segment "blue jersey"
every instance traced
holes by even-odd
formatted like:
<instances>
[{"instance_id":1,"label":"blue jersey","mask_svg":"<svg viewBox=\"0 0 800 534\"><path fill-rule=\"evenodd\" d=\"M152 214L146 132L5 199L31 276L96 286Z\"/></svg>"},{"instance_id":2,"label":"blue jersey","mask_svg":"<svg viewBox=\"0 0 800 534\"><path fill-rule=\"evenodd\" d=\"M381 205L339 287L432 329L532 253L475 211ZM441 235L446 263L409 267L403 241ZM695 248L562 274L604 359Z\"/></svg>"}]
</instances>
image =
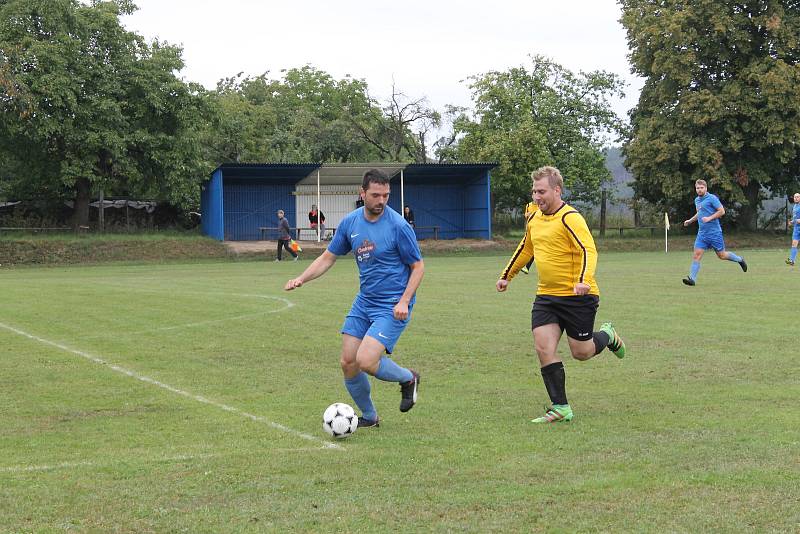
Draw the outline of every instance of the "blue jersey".
<instances>
[{"instance_id":1,"label":"blue jersey","mask_svg":"<svg viewBox=\"0 0 800 534\"><path fill-rule=\"evenodd\" d=\"M702 218L713 215L722 205L717 196L708 192L701 197L697 196L695 199L695 204L698 216L697 220L699 227L698 234L710 234L721 233L721 229L720 222L718 218L705 223L702 222Z\"/></svg>"},{"instance_id":2,"label":"blue jersey","mask_svg":"<svg viewBox=\"0 0 800 534\"><path fill-rule=\"evenodd\" d=\"M413 228L397 212L386 206L382 215L377 221L371 222L365 218L363 206L348 214L339 224L332 240L328 247L328 251L338 256L353 252L359 270L360 282L360 297L374 304L396 304L406 289L411 271L409 265L420 261L422 257ZM414 304L414 296L410 303Z\"/></svg>"},{"instance_id":3,"label":"blue jersey","mask_svg":"<svg viewBox=\"0 0 800 534\"><path fill-rule=\"evenodd\" d=\"M792 223L796 226L798 226L797 219L800 219L800 203L794 205L793 210L793 219Z\"/></svg>"}]
</instances>

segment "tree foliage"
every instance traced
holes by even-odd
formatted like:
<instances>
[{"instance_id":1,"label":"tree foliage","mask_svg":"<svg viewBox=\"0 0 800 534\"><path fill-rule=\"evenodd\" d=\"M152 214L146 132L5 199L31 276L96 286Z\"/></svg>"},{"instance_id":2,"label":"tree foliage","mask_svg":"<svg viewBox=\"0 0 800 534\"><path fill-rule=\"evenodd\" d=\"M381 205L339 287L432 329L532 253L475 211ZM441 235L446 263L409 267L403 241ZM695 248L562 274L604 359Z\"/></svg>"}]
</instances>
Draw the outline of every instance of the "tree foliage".
<instances>
[{"instance_id":1,"label":"tree foliage","mask_svg":"<svg viewBox=\"0 0 800 534\"><path fill-rule=\"evenodd\" d=\"M119 16L136 8L129 2L92 2L89 6L74 0L11 0L0 4L0 85L3 89L0 105L0 144L6 188L23 197L49 195L76 199L76 224L87 224L89 195L100 188L108 195L126 195L167 200L180 205L197 204L199 170L204 166L193 135L201 121L204 102L199 86L187 85L174 74L183 67L180 49L157 41L150 44L120 25Z\"/></svg>"},{"instance_id":2,"label":"tree foliage","mask_svg":"<svg viewBox=\"0 0 800 534\"><path fill-rule=\"evenodd\" d=\"M370 113L354 118L354 124L363 137L378 150L382 160L395 161L397 162L411 160L418 163L425 163L428 159L428 136L439 127L441 120L440 113L429 107L427 97L411 98L400 90L393 84L392 93L382 108L378 108L377 103L370 109Z\"/></svg>"},{"instance_id":3,"label":"tree foliage","mask_svg":"<svg viewBox=\"0 0 800 534\"><path fill-rule=\"evenodd\" d=\"M221 161L276 161L299 162L397 161L419 160L425 152L425 135L436 123L439 115L427 107L424 99L409 99L396 89L383 107L370 96L365 80L346 77L338 81L325 72L306 64L303 68L285 70L281 79L272 79L268 73L254 77L235 76L220 81L214 94L215 118L206 136L211 155Z\"/></svg>"},{"instance_id":4,"label":"tree foliage","mask_svg":"<svg viewBox=\"0 0 800 534\"><path fill-rule=\"evenodd\" d=\"M603 147L612 139L622 135L623 124L610 107L609 98L622 94L623 83L617 75L601 71L577 74L542 56L533 56L530 67L522 66L502 71L494 71L470 77L475 107L474 118L458 108L449 110L455 114L454 130L460 138L455 144L443 138L439 155L443 160L468 161L496 161L500 164L493 172L492 190L497 208L516 208L530 200L530 173L542 165L557 165L563 175L572 200L597 200L601 183L611 178L604 164Z\"/></svg>"},{"instance_id":5,"label":"tree foliage","mask_svg":"<svg viewBox=\"0 0 800 534\"><path fill-rule=\"evenodd\" d=\"M761 186L783 194L797 180L800 157L800 2L783 0L759 0L734 2L719 0L678 1L650 0L622 0L622 22L627 31L633 69L646 79L638 104L631 116L632 130L624 148L628 167L634 175L636 194L653 202L678 203L682 214L692 211L693 181L700 178L707 180L711 189L738 210L741 225L752 228L756 224Z\"/></svg>"}]
</instances>

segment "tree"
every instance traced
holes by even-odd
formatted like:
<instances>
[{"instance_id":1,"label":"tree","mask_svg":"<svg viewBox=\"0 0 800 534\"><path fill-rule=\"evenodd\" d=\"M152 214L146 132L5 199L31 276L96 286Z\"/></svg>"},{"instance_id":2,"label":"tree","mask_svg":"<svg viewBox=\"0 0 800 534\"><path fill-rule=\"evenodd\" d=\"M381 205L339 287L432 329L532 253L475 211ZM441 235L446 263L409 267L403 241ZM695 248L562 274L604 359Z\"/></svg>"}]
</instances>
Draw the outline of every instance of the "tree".
<instances>
[{"instance_id":1,"label":"tree","mask_svg":"<svg viewBox=\"0 0 800 534\"><path fill-rule=\"evenodd\" d=\"M429 106L427 98L410 98L393 84L392 93L381 109L374 101L367 113L353 117L353 123L364 139L378 150L382 160L398 162L410 159L417 163L424 163L428 161L428 135L440 126L441 115Z\"/></svg>"},{"instance_id":2,"label":"tree","mask_svg":"<svg viewBox=\"0 0 800 534\"><path fill-rule=\"evenodd\" d=\"M530 173L542 165L554 165L561 170L571 198L578 200L598 200L600 183L611 178L604 165L603 146L622 134L623 124L610 107L609 98L622 94L623 82L616 75L601 71L575 74L543 56L532 56L530 68L522 66L502 71L494 71L470 77L475 111L474 118L463 113L455 119L454 128L459 139L455 147L443 152L457 161L496 161L500 164L493 172L492 190L497 208L518 208L529 201L531 188Z\"/></svg>"},{"instance_id":3,"label":"tree","mask_svg":"<svg viewBox=\"0 0 800 534\"><path fill-rule=\"evenodd\" d=\"M800 159L800 7L797 1L769 0L734 2L719 0L682 1L644 0L622 0L622 22L627 31L632 69L646 79L638 104L631 114L632 129L624 147L627 168L634 174L636 194L650 201L681 205L681 215L692 213L693 181L702 178L729 206L744 227L755 228L762 187L781 193L797 178Z\"/></svg>"},{"instance_id":4,"label":"tree","mask_svg":"<svg viewBox=\"0 0 800 534\"><path fill-rule=\"evenodd\" d=\"M90 195L95 191L161 199L185 206L197 203L199 180L204 164L193 135L202 119L204 101L200 86L185 84L173 74L183 67L180 48L156 42L148 45L141 37L124 29L118 17L136 9L129 1L81 3L75 0L11 0L0 4L0 85L5 89L0 104L0 150L15 174L17 190L24 194L47 194L75 198L75 224L87 224Z\"/></svg>"},{"instance_id":5,"label":"tree","mask_svg":"<svg viewBox=\"0 0 800 534\"><path fill-rule=\"evenodd\" d=\"M364 122L376 111L368 95L366 82L347 77L338 81L328 74L306 64L303 68L285 70L282 79L271 79L268 72L259 76L242 78L241 74L220 81L214 94L215 118L206 134L207 142L213 157L221 161L258 161L321 162L371 161L381 159L379 151L353 127L353 122Z\"/></svg>"},{"instance_id":6,"label":"tree","mask_svg":"<svg viewBox=\"0 0 800 534\"><path fill-rule=\"evenodd\" d=\"M466 106L446 105L441 119L440 126L445 132L431 145L438 164L457 160L457 147L459 139L459 128L456 126L469 120L468 114L469 110Z\"/></svg>"}]
</instances>

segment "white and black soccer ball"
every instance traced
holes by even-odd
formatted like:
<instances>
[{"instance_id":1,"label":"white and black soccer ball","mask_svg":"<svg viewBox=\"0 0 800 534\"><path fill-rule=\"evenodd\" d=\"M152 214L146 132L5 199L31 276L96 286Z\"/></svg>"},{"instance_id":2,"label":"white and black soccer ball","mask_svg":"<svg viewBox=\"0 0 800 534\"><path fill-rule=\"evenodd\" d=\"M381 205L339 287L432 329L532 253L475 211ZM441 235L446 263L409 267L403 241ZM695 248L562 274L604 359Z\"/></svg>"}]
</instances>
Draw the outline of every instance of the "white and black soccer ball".
<instances>
[{"instance_id":1,"label":"white and black soccer ball","mask_svg":"<svg viewBox=\"0 0 800 534\"><path fill-rule=\"evenodd\" d=\"M358 417L355 413L353 408L347 404L343 403L334 403L327 408L323 415L323 428L330 436L340 439L348 437L356 431L358 423Z\"/></svg>"}]
</instances>

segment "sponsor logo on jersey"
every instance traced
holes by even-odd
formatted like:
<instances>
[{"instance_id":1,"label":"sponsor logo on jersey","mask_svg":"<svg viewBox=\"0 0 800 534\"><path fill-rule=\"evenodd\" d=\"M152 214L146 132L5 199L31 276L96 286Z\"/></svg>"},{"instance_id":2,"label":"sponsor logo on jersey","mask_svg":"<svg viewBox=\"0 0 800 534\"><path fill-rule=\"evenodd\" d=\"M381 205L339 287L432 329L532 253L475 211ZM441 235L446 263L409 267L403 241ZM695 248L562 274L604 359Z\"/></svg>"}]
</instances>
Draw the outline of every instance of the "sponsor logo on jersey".
<instances>
[{"instance_id":1,"label":"sponsor logo on jersey","mask_svg":"<svg viewBox=\"0 0 800 534\"><path fill-rule=\"evenodd\" d=\"M356 248L356 260L362 263L372 261L374 257L375 253L375 244L367 239L364 239L361 245Z\"/></svg>"}]
</instances>

